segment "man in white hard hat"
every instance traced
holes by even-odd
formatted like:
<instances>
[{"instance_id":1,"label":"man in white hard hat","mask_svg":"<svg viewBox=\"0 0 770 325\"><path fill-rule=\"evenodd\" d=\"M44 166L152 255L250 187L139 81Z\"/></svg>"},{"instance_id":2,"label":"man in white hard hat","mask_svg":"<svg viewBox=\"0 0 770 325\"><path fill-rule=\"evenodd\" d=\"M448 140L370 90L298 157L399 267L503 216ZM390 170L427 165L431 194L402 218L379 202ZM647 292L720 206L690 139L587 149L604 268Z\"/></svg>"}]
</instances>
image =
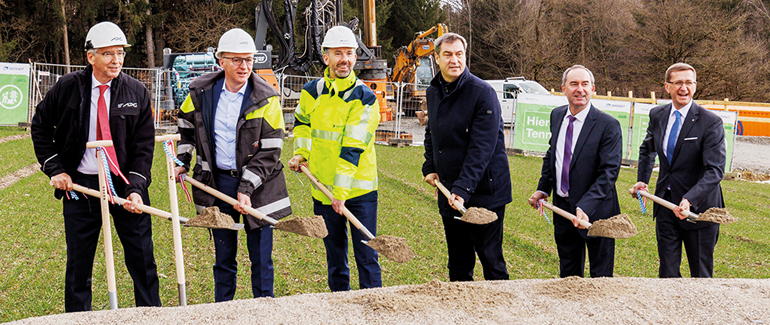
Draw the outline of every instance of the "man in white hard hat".
<instances>
[{"instance_id":1,"label":"man in white hard hat","mask_svg":"<svg viewBox=\"0 0 770 325\"><path fill-rule=\"evenodd\" d=\"M118 195L129 200L123 206L111 205L110 212L118 235L124 248L126 266L134 282L136 306L160 306L157 269L154 258L150 216L135 209L135 204L149 204L148 190L154 147L154 129L149 93L141 82L121 72L125 54L124 48L130 46L124 34L118 26L110 22L102 22L92 27L86 36L85 47L88 65L84 70L67 74L59 80L38 105L31 127L34 149L43 172L51 178L50 184L56 188L55 197L63 200L63 211L67 248L67 262L65 280L65 308L67 312L91 310L92 292L91 288L93 263L101 226L100 200L72 192L73 183L92 188L98 189L98 162L95 149L86 149L86 142L112 139L114 146L106 151L110 158L113 183Z\"/></svg>"},{"instance_id":2,"label":"man in white hard hat","mask_svg":"<svg viewBox=\"0 0 770 325\"><path fill-rule=\"evenodd\" d=\"M345 26L336 26L328 31L322 44L324 62L327 66L324 77L307 83L302 90L299 104L295 111L294 143L295 155L289 162L289 168L297 172L301 163L307 161L310 170L335 196L331 201L319 190L313 187L314 208L315 214L323 216L329 235L324 239L328 268L328 281L331 291L350 290L350 279L347 255L348 245L346 219L342 214L342 207L349 209L371 233L376 236L378 187L374 135L379 122L378 101L373 91L357 78L352 70L356 60L357 41L352 31ZM381 273L377 252L361 241L367 240L359 230L351 230L355 258L359 273L359 288L382 287Z\"/></svg>"},{"instance_id":3,"label":"man in white hard hat","mask_svg":"<svg viewBox=\"0 0 770 325\"><path fill-rule=\"evenodd\" d=\"M190 85L190 93L180 108L178 116L178 131L181 137L178 149L178 158L187 166L175 168L176 174L187 173L194 151L198 153L196 163L193 169L195 179L238 200L238 205L230 205L201 190L194 189L193 196L197 208L216 206L224 213L230 214L236 223L243 213L251 268L252 289L254 297L274 297L273 293L272 228L244 211L244 206L253 207L276 220L292 214L280 158L285 128L282 110L277 91L264 80L252 71L254 55L257 51L253 39L246 31L236 28L225 32L220 39L216 55L223 70L198 77ZM215 302L232 300L236 290L238 231L214 228L213 232L216 260L213 268L215 284Z\"/></svg>"}]
</instances>

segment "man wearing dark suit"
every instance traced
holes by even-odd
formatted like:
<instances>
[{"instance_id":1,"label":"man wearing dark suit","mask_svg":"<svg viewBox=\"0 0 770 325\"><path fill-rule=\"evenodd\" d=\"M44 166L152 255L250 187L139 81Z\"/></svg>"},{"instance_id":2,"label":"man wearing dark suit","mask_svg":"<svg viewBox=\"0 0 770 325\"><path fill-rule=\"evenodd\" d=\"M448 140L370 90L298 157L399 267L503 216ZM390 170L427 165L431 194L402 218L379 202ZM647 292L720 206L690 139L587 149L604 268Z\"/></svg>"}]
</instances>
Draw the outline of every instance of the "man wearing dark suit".
<instances>
[{"instance_id":1,"label":"man wearing dark suit","mask_svg":"<svg viewBox=\"0 0 770 325\"><path fill-rule=\"evenodd\" d=\"M696 88L696 73L693 67L684 63L676 63L668 68L665 75L665 90L672 96L672 103L653 108L649 114L650 118L646 136L640 147L637 183L633 186L631 195L636 198L636 192L640 189L646 190L657 154L660 158L660 166L655 195L680 205L673 211L655 204L653 215L656 220L656 234L660 261L659 278L680 277L681 248L684 243L692 277L713 277L713 254L719 233L719 225L707 222L689 223L679 212L683 210L701 213L712 207L724 208L724 203L720 186L726 160L725 137L722 118L693 102L692 98Z\"/></svg>"},{"instance_id":2,"label":"man wearing dark suit","mask_svg":"<svg viewBox=\"0 0 770 325\"><path fill-rule=\"evenodd\" d=\"M584 276L585 252L587 246L589 258L591 277L612 277L614 266L614 238L588 237L585 229L579 225L579 220L593 222L619 214L620 210L615 184L620 168L622 152L622 131L618 120L590 105L590 98L594 91L594 77L590 70L580 65L575 65L563 72L562 91L567 97L569 104L555 108L550 115L551 138L550 147L545 156L538 187L528 201L536 209L538 199L546 199L553 190L553 205L577 215L577 219L572 222L562 217L554 217L554 234L560 261L560 277Z\"/></svg>"}]
</instances>

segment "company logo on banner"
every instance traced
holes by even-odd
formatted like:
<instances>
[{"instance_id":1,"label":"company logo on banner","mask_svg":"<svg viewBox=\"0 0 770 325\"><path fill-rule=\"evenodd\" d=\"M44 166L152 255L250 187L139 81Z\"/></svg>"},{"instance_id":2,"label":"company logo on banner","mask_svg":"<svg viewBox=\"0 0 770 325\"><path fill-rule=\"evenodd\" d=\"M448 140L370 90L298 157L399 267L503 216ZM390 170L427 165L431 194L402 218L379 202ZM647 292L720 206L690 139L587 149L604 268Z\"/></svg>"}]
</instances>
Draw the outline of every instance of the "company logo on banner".
<instances>
[{"instance_id":1,"label":"company logo on banner","mask_svg":"<svg viewBox=\"0 0 770 325\"><path fill-rule=\"evenodd\" d=\"M27 121L29 78L30 64L4 63L0 63L0 124L14 124Z\"/></svg>"}]
</instances>

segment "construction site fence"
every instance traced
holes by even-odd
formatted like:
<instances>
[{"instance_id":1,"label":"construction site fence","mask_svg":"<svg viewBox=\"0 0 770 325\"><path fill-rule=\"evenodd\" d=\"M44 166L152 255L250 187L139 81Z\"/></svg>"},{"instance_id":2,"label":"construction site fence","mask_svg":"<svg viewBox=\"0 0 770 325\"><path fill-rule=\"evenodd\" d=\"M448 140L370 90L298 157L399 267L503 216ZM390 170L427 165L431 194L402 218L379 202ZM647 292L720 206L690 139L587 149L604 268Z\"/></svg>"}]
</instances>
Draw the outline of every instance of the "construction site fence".
<instances>
[{"instance_id":1,"label":"construction site fence","mask_svg":"<svg viewBox=\"0 0 770 325\"><path fill-rule=\"evenodd\" d=\"M41 102L47 93L59 79L68 73L85 69L85 66L79 65L69 65L38 63L33 63L30 72L30 87L29 92L30 96L27 123L31 122L32 117L39 102ZM164 72L162 69L138 68L127 68L123 67L122 71L143 83L150 93L150 99L153 111L154 120L156 128L160 127L164 109L169 109L161 107L166 95L163 87L164 81Z\"/></svg>"}]
</instances>

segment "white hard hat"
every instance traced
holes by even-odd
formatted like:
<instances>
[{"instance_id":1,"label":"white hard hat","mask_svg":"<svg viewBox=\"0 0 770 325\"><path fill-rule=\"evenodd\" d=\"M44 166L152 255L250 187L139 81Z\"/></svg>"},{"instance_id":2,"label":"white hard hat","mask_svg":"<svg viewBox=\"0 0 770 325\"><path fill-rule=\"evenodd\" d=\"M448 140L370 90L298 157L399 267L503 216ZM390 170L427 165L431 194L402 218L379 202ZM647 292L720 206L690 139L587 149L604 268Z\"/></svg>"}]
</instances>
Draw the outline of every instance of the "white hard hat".
<instances>
[{"instance_id":1,"label":"white hard hat","mask_svg":"<svg viewBox=\"0 0 770 325\"><path fill-rule=\"evenodd\" d=\"M236 53L249 53L253 54L257 53L256 47L251 35L242 29L238 28L234 28L224 33L221 37L219 41L217 50L215 54L216 58L221 58L221 53L225 52Z\"/></svg>"},{"instance_id":2,"label":"white hard hat","mask_svg":"<svg viewBox=\"0 0 770 325\"><path fill-rule=\"evenodd\" d=\"M358 44L354 34L350 28L343 26L335 26L328 30L324 38L321 48L340 48L344 47L358 49Z\"/></svg>"},{"instance_id":3,"label":"white hard hat","mask_svg":"<svg viewBox=\"0 0 770 325\"><path fill-rule=\"evenodd\" d=\"M97 24L90 28L85 40L85 50L102 48L112 46L119 46L130 47L131 45L127 43L127 38L121 29L116 24L106 21Z\"/></svg>"}]
</instances>

